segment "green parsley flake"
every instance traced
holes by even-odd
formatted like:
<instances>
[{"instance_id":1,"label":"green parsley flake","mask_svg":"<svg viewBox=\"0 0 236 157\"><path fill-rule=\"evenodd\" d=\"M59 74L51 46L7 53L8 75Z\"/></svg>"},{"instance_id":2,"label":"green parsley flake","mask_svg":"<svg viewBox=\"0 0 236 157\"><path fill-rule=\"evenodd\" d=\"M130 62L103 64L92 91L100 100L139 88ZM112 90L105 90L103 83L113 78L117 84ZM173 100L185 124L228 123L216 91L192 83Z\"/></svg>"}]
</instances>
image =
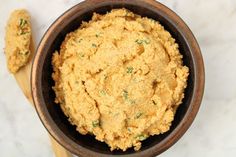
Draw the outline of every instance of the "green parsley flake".
<instances>
[{"instance_id":1,"label":"green parsley flake","mask_svg":"<svg viewBox=\"0 0 236 157\"><path fill-rule=\"evenodd\" d=\"M154 105L157 105L155 101L153 99L152 101Z\"/></svg>"},{"instance_id":2,"label":"green parsley flake","mask_svg":"<svg viewBox=\"0 0 236 157\"><path fill-rule=\"evenodd\" d=\"M29 53L29 51L20 51L19 53L22 55L28 55Z\"/></svg>"},{"instance_id":3,"label":"green parsley flake","mask_svg":"<svg viewBox=\"0 0 236 157\"><path fill-rule=\"evenodd\" d=\"M135 42L138 44L142 44L142 40L137 39Z\"/></svg>"},{"instance_id":4,"label":"green parsley flake","mask_svg":"<svg viewBox=\"0 0 236 157\"><path fill-rule=\"evenodd\" d=\"M23 30L21 28L20 31L18 34L19 35L23 35L28 33L30 33Z\"/></svg>"},{"instance_id":5,"label":"green parsley flake","mask_svg":"<svg viewBox=\"0 0 236 157\"><path fill-rule=\"evenodd\" d=\"M131 105L132 104L135 104L137 102L134 100L130 100Z\"/></svg>"},{"instance_id":6,"label":"green parsley flake","mask_svg":"<svg viewBox=\"0 0 236 157\"><path fill-rule=\"evenodd\" d=\"M29 53L29 51L25 51L24 55L28 55Z\"/></svg>"},{"instance_id":7,"label":"green parsley flake","mask_svg":"<svg viewBox=\"0 0 236 157\"><path fill-rule=\"evenodd\" d=\"M150 44L150 41L149 40L141 39L137 39L135 42L140 45L143 44Z\"/></svg>"},{"instance_id":8,"label":"green parsley flake","mask_svg":"<svg viewBox=\"0 0 236 157\"><path fill-rule=\"evenodd\" d=\"M84 39L76 39L76 42L79 43Z\"/></svg>"},{"instance_id":9,"label":"green parsley flake","mask_svg":"<svg viewBox=\"0 0 236 157\"><path fill-rule=\"evenodd\" d=\"M93 43L92 42L92 47L97 47L97 45Z\"/></svg>"},{"instance_id":10,"label":"green parsley flake","mask_svg":"<svg viewBox=\"0 0 236 157\"><path fill-rule=\"evenodd\" d=\"M100 93L100 94L104 96L106 95L106 91L104 90L102 90L98 92Z\"/></svg>"},{"instance_id":11,"label":"green parsley flake","mask_svg":"<svg viewBox=\"0 0 236 157\"><path fill-rule=\"evenodd\" d=\"M79 54L80 57L84 57L85 55L82 53Z\"/></svg>"},{"instance_id":12,"label":"green parsley flake","mask_svg":"<svg viewBox=\"0 0 236 157\"><path fill-rule=\"evenodd\" d=\"M108 77L105 73L104 75L104 79L105 81Z\"/></svg>"},{"instance_id":13,"label":"green parsley flake","mask_svg":"<svg viewBox=\"0 0 236 157\"><path fill-rule=\"evenodd\" d=\"M19 24L20 28L22 28L27 24L27 20L21 18L19 22Z\"/></svg>"},{"instance_id":14,"label":"green parsley flake","mask_svg":"<svg viewBox=\"0 0 236 157\"><path fill-rule=\"evenodd\" d=\"M96 33L95 35L97 38L102 36L103 33L101 32Z\"/></svg>"},{"instance_id":15,"label":"green parsley flake","mask_svg":"<svg viewBox=\"0 0 236 157\"><path fill-rule=\"evenodd\" d=\"M96 120L92 122L92 126L94 127L98 127L100 124L99 120Z\"/></svg>"},{"instance_id":16,"label":"green parsley flake","mask_svg":"<svg viewBox=\"0 0 236 157\"><path fill-rule=\"evenodd\" d=\"M140 141L144 141L143 140L147 139L147 135L141 134L135 137Z\"/></svg>"},{"instance_id":17,"label":"green parsley flake","mask_svg":"<svg viewBox=\"0 0 236 157\"><path fill-rule=\"evenodd\" d=\"M135 117L137 119L139 118L144 114L140 112L138 113L137 113Z\"/></svg>"},{"instance_id":18,"label":"green parsley flake","mask_svg":"<svg viewBox=\"0 0 236 157\"><path fill-rule=\"evenodd\" d=\"M132 67L127 67L127 73L129 73L129 74L133 72L134 68Z\"/></svg>"},{"instance_id":19,"label":"green parsley flake","mask_svg":"<svg viewBox=\"0 0 236 157\"><path fill-rule=\"evenodd\" d=\"M128 92L125 90L123 90L123 96L126 101L128 98Z\"/></svg>"}]
</instances>

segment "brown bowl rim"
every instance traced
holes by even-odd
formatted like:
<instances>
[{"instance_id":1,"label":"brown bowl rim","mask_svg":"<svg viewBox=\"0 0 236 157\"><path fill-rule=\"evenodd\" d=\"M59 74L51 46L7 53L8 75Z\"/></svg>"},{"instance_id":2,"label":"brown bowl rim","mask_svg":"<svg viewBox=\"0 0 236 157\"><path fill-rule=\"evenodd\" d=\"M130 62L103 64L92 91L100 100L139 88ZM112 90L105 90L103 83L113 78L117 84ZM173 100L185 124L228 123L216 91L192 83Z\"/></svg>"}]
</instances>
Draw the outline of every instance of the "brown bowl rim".
<instances>
[{"instance_id":1,"label":"brown bowl rim","mask_svg":"<svg viewBox=\"0 0 236 157\"><path fill-rule=\"evenodd\" d=\"M36 77L40 64L40 57L44 46L47 46L46 42L52 32L57 29L58 24L63 21L66 17L70 16L76 10L85 8L87 6L92 5L96 5L100 3L106 2L125 1L129 1L129 3L146 3L151 6L161 10L165 14L175 22L179 29L181 29L185 36L187 40L193 56L193 62L195 69L195 77L194 81L195 85L193 91L193 95L188 110L176 128L164 139L159 143L145 150L138 152L134 154L122 155L123 156L141 157L142 156L153 156L158 155L169 148L179 140L184 134L190 126L195 118L200 106L204 91L205 77L203 58L202 57L200 48L192 32L181 18L174 12L164 5L158 2L151 0L132 0L132 2L128 0L88 0L80 3L71 8L61 15L49 28L44 35L38 47L37 52L35 56L32 64L31 75L31 88L34 104L39 117L45 127L48 131L60 144L73 153L77 155L84 156L104 156L102 157L115 156L108 154L104 154L90 150L75 143L67 137L58 129L57 129L56 125L51 118L48 112L46 112L46 108L43 108L41 104L42 100L38 97L42 95L38 92L40 87L38 87L39 78Z\"/></svg>"}]
</instances>

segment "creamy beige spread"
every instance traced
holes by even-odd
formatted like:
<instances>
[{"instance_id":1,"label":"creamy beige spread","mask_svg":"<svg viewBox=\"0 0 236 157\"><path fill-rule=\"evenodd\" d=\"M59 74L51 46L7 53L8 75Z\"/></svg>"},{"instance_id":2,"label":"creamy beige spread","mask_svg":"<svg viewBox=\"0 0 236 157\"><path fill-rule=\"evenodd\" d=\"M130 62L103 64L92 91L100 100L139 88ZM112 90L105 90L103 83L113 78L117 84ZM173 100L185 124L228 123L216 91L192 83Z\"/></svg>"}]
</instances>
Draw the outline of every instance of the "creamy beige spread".
<instances>
[{"instance_id":1,"label":"creamy beige spread","mask_svg":"<svg viewBox=\"0 0 236 157\"><path fill-rule=\"evenodd\" d=\"M28 12L27 11L22 9L23 10L16 10L12 12L9 19L6 27L5 46L5 53L6 55L8 68L11 73L15 73L23 66L28 62L30 55L30 51L31 31L30 16Z\"/></svg>"},{"instance_id":2,"label":"creamy beige spread","mask_svg":"<svg viewBox=\"0 0 236 157\"><path fill-rule=\"evenodd\" d=\"M82 134L93 134L97 140L105 142L109 145L111 150L120 149L124 151L133 146L135 150L139 150L141 146L141 142L150 136L161 134L169 130L177 108L181 103L184 96L184 89L187 87L188 67L182 65L182 56L179 51L178 44L158 21L137 15L125 9L118 9L110 12L104 15L94 14L91 21L82 23L81 27L67 35L61 46L60 51L53 54L52 63L54 71L52 75L55 82L54 90L56 94L56 103L60 104L63 111L68 118L71 124L76 125L78 131Z\"/></svg>"}]
</instances>

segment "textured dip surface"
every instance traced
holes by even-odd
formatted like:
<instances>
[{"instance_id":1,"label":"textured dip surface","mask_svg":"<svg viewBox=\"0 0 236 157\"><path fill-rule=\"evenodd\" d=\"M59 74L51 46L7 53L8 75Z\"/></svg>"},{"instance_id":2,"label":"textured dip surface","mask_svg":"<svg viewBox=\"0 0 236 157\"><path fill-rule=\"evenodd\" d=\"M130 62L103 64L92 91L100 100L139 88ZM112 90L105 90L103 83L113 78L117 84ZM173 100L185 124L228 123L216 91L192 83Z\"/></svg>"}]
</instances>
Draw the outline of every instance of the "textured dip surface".
<instances>
[{"instance_id":1,"label":"textured dip surface","mask_svg":"<svg viewBox=\"0 0 236 157\"><path fill-rule=\"evenodd\" d=\"M16 10L12 12L9 19L6 27L5 46L5 51L7 59L7 62L8 68L11 73L15 73L23 66L28 62L30 55L30 51L31 31L30 16L28 12L27 11L22 9L23 10Z\"/></svg>"},{"instance_id":2,"label":"textured dip surface","mask_svg":"<svg viewBox=\"0 0 236 157\"><path fill-rule=\"evenodd\" d=\"M142 17L124 9L118 9L110 12L104 15L94 14L91 21L82 23L81 27L67 35L60 48L59 52L57 51L53 54L52 63L54 71L52 75L55 82L54 90L56 94L56 103L60 104L63 111L68 118L71 124L76 125L78 131L82 134L94 134L97 140L105 142L109 145L111 150L120 149L124 151L128 148L132 147L136 150L141 149L141 142L150 136L161 134L169 130L177 108L181 103L184 96L184 90L187 86L188 68L182 64L182 56L179 51L177 44L168 31L158 22L148 18Z\"/></svg>"}]
</instances>

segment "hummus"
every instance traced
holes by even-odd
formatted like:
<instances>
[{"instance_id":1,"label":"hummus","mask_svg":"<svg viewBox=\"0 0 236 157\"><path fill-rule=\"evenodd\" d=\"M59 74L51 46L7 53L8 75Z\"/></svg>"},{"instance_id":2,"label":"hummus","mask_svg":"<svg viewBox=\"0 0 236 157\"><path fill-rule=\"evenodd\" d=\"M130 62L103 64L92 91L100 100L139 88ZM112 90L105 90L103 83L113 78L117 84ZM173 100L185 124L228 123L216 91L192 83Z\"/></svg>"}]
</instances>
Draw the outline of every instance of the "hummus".
<instances>
[{"instance_id":1,"label":"hummus","mask_svg":"<svg viewBox=\"0 0 236 157\"><path fill-rule=\"evenodd\" d=\"M94 135L97 140L105 142L109 145L111 150L120 149L124 151L131 147L138 151L141 147L141 142L150 136L162 134L168 131L174 118L175 113L177 108L181 103L184 96L184 89L187 87L188 67L182 65L182 56L179 51L178 45L172 37L170 33L158 22L152 19L137 15L125 9L116 9L104 15L94 14L91 21L87 22L83 22L80 28L68 34L62 44L59 52L57 51L53 54L52 63L54 71L52 75L55 85L53 88L56 94L55 102L59 104L71 123L76 126L77 131L84 135L89 134Z\"/></svg>"},{"instance_id":2,"label":"hummus","mask_svg":"<svg viewBox=\"0 0 236 157\"><path fill-rule=\"evenodd\" d=\"M16 11L12 12L8 21L6 29L5 44L5 50L7 61L8 68L11 73L15 73L23 66L28 62L30 55L30 51L31 31L30 16L28 12L25 10L14 10Z\"/></svg>"}]
</instances>

